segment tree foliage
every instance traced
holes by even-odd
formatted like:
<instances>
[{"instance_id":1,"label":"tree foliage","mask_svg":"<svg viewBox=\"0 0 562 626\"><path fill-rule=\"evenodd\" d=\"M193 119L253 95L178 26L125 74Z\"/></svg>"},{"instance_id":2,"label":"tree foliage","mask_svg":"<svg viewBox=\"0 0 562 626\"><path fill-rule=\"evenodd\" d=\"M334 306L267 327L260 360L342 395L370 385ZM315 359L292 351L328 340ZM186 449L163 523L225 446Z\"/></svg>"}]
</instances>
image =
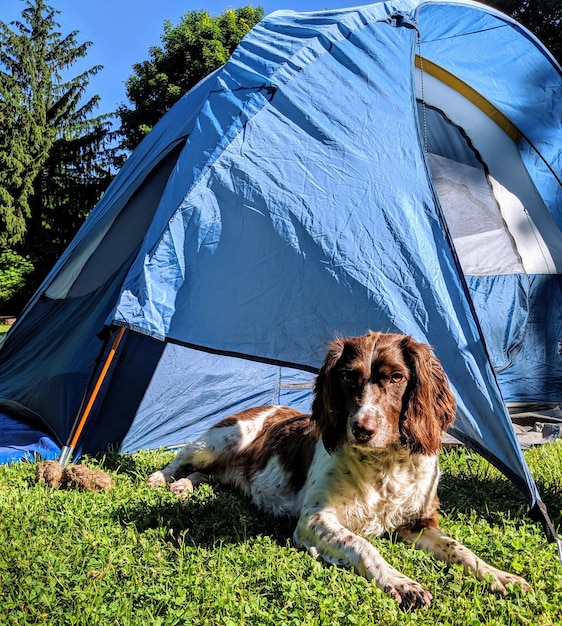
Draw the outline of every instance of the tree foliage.
<instances>
[{"instance_id":1,"label":"tree foliage","mask_svg":"<svg viewBox=\"0 0 562 626\"><path fill-rule=\"evenodd\" d=\"M492 6L505 13L527 28L539 39L562 65L562 0L486 0L486 4Z\"/></svg>"},{"instance_id":2,"label":"tree foliage","mask_svg":"<svg viewBox=\"0 0 562 626\"><path fill-rule=\"evenodd\" d=\"M5 249L0 254L0 302L8 301L18 293L27 276L32 272L34 268L32 262L27 258L23 257L11 249Z\"/></svg>"},{"instance_id":3,"label":"tree foliage","mask_svg":"<svg viewBox=\"0 0 562 626\"><path fill-rule=\"evenodd\" d=\"M63 36L56 18L58 12L41 0L25 0L20 19L9 24L0 21L0 251L11 249L23 258L29 258L35 266L37 282L68 243L109 182L116 153L110 145L110 116L96 116L92 113L98 105L99 97L86 98L86 90L90 80L102 67L97 65L73 76L71 72L73 65L86 56L91 42L78 43L76 30Z\"/></svg>"},{"instance_id":4,"label":"tree foliage","mask_svg":"<svg viewBox=\"0 0 562 626\"><path fill-rule=\"evenodd\" d=\"M28 223L25 249L34 261L37 280L42 278L69 244L84 221L111 181L117 160L114 156L114 148L106 149L107 133L104 127L92 129L81 136L61 138L54 143L48 158L34 182L34 191L30 201L32 216Z\"/></svg>"},{"instance_id":5,"label":"tree foliage","mask_svg":"<svg viewBox=\"0 0 562 626\"><path fill-rule=\"evenodd\" d=\"M121 121L120 132L124 139L123 146L132 150L175 102L199 81L226 62L242 38L263 16L263 8L249 5L241 8L227 10L217 17L211 17L207 11L192 11L184 14L176 27L169 20L164 23L164 32L161 38L162 46L152 46L149 51L150 59L133 65L134 74L126 81L127 96L133 107L121 106L118 111Z\"/></svg>"}]
</instances>

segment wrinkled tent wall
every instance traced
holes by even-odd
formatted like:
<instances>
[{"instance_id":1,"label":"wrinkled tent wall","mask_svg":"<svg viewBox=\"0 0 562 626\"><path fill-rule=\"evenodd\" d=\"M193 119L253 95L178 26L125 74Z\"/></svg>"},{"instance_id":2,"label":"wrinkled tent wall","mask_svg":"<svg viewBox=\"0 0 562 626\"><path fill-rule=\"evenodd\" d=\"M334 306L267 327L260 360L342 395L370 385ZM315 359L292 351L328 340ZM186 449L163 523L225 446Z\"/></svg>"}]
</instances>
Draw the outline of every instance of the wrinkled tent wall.
<instances>
[{"instance_id":1,"label":"wrinkled tent wall","mask_svg":"<svg viewBox=\"0 0 562 626\"><path fill-rule=\"evenodd\" d=\"M411 66L417 37L410 17L391 13L389 6L372 5L357 11L327 12L319 16L279 11L255 28L222 71L178 161L162 202L162 223L152 228L126 281L120 301L107 323L118 323L147 334L185 344L280 364L318 367L328 338L336 332L347 334L363 333L369 327L407 332L434 345L447 370L459 400L458 436L489 456L526 491L529 478L485 352L435 202L417 126L413 77L402 70ZM400 174L387 163L400 164ZM332 85L344 85L336 94ZM412 5L395 3L395 9ZM534 486L527 494L535 499Z\"/></svg>"},{"instance_id":2,"label":"wrinkled tent wall","mask_svg":"<svg viewBox=\"0 0 562 626\"><path fill-rule=\"evenodd\" d=\"M235 357L203 352L167 342L151 385L147 387L141 404L138 408L135 419L122 443L122 452L135 452L140 449L167 446L173 447L197 437L222 416L255 406L274 404L288 405L306 412L310 407L310 395L314 376L310 373Z\"/></svg>"},{"instance_id":3,"label":"wrinkled tent wall","mask_svg":"<svg viewBox=\"0 0 562 626\"><path fill-rule=\"evenodd\" d=\"M175 165L178 150L184 143L195 121L194 112L200 108L215 77L211 75L181 100L162 120L142 143L142 147L131 155L73 241L51 271L10 332L0 351L0 410L25 418L25 410L31 410L43 424L43 429L60 447L65 443L83 398L101 343L98 336L119 295L123 281L156 210L171 170ZM128 413L122 399L130 397L120 391L113 396L109 395L108 402L119 408L111 422L104 418L104 408L101 402L96 405L84 436L75 453L96 452L112 444L119 444L131 423L134 413ZM141 376L144 381L150 361L146 360ZM97 424L98 413L103 423ZM131 401L131 408L140 401ZM131 389L131 381L124 388Z\"/></svg>"},{"instance_id":4,"label":"wrinkled tent wall","mask_svg":"<svg viewBox=\"0 0 562 626\"><path fill-rule=\"evenodd\" d=\"M426 110L419 113L430 127L436 115L430 108L447 109L449 123L458 124L489 174L488 184L500 202L520 204L497 214L499 220L506 220L505 238L501 239L485 227L483 215L466 214L466 224L470 226L470 237L459 237L455 242L473 302L504 399L508 402L560 402L562 398L562 360L557 346L562 334L562 243L560 229L562 225L562 160L561 137L562 103L560 68L551 56L521 27L493 10L479 11L477 7L443 3L421 4L418 24L422 37L419 51L426 61L423 89ZM428 150L471 166L480 164L469 160L459 138L452 140L451 130L447 141L437 145L429 129ZM495 121L489 120L482 111L466 114L466 105L455 107L454 98L470 97L472 88ZM441 201L451 228L463 203L462 192L452 200ZM457 93L436 80L427 61L434 62L453 77ZM484 72L476 71L481 59L493 59ZM463 194L477 206L479 196L467 193ZM464 186L467 174L460 174L457 180ZM466 54L466 50L478 50L478 55ZM417 96L421 98L422 86L418 83ZM435 180L441 197L444 193ZM516 236L516 242L505 239Z\"/></svg>"}]
</instances>

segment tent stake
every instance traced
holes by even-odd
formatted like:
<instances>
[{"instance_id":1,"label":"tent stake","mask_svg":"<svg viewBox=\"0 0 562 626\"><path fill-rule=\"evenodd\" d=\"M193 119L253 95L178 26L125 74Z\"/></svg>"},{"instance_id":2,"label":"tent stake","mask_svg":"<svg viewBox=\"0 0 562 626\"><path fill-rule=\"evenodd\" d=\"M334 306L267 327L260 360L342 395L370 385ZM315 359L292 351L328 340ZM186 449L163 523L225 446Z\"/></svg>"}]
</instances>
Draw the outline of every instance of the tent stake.
<instances>
[{"instance_id":1,"label":"tent stake","mask_svg":"<svg viewBox=\"0 0 562 626\"><path fill-rule=\"evenodd\" d=\"M70 434L66 445L62 448L59 462L62 467L66 466L70 459L91 411L115 355L118 346L125 332L125 327L120 327L106 358L103 366L81 416L77 421L73 430Z\"/></svg>"}]
</instances>

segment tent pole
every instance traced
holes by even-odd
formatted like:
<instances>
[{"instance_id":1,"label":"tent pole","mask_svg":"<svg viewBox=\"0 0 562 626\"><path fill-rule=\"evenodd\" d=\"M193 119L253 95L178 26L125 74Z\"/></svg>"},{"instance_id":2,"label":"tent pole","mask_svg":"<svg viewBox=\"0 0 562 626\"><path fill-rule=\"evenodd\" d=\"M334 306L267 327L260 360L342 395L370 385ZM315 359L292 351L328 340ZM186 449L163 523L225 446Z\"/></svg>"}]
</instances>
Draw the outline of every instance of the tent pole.
<instances>
[{"instance_id":1,"label":"tent pole","mask_svg":"<svg viewBox=\"0 0 562 626\"><path fill-rule=\"evenodd\" d=\"M120 327L106 358L103 366L79 420L76 421L67 441L66 445L62 448L58 463L63 467L68 463L85 425L114 357L118 346L125 332L125 327Z\"/></svg>"},{"instance_id":2,"label":"tent pole","mask_svg":"<svg viewBox=\"0 0 562 626\"><path fill-rule=\"evenodd\" d=\"M69 443L70 435L74 432L76 428L84 407L96 381L103 363L103 358L106 353L107 348L112 338L112 331L110 330L104 334L103 339L99 352L94 361L90 377L87 385L85 389L73 423L67 438L67 443Z\"/></svg>"}]
</instances>

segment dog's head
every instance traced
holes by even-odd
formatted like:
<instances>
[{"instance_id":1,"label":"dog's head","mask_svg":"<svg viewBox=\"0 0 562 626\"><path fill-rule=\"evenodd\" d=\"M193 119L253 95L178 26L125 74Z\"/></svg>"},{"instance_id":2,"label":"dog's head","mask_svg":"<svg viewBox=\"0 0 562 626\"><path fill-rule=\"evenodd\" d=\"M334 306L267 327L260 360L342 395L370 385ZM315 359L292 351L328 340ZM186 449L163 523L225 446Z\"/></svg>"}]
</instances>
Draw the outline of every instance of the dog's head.
<instances>
[{"instance_id":1,"label":"dog's head","mask_svg":"<svg viewBox=\"0 0 562 626\"><path fill-rule=\"evenodd\" d=\"M332 453L345 444L364 449L380 449L399 443L415 453L434 454L440 449L442 433L454 422L456 403L440 363L429 347L405 335L370 332L364 336L333 340L316 380L312 410L312 416L328 452Z\"/></svg>"}]
</instances>

